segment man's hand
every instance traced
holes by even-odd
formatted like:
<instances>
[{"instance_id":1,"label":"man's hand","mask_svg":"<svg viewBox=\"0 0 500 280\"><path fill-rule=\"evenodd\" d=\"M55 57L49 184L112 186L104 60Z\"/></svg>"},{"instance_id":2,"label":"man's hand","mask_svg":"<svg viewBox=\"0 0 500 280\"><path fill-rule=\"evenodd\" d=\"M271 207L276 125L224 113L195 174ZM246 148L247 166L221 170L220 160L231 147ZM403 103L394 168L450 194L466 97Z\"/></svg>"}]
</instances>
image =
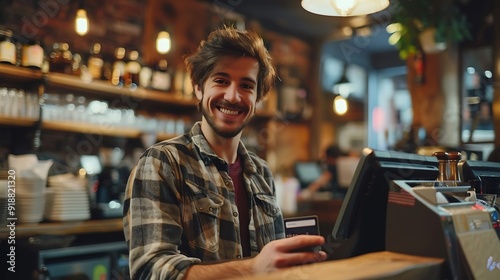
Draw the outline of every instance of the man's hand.
<instances>
[{"instance_id":1,"label":"man's hand","mask_svg":"<svg viewBox=\"0 0 500 280\"><path fill-rule=\"evenodd\" d=\"M325 241L323 237L318 235L297 235L297 236L276 240L271 242L264 246L260 253L252 259L252 269L255 274L277 270L283 268L304 264L322 261L328 257L324 251L315 252L306 250L302 251L300 249L308 248L312 248L323 245Z\"/></svg>"},{"instance_id":2,"label":"man's hand","mask_svg":"<svg viewBox=\"0 0 500 280\"><path fill-rule=\"evenodd\" d=\"M316 252L301 250L307 248L312 248L323 245L325 241L323 237L318 235L298 235L296 236L273 241L264 246L260 253L256 257L246 259L206 265L200 264L191 266L186 273L184 280L193 279L223 279L232 278L244 275L256 275L260 273L265 273L288 267L321 261L325 260L327 256L325 252L321 251Z\"/></svg>"}]
</instances>

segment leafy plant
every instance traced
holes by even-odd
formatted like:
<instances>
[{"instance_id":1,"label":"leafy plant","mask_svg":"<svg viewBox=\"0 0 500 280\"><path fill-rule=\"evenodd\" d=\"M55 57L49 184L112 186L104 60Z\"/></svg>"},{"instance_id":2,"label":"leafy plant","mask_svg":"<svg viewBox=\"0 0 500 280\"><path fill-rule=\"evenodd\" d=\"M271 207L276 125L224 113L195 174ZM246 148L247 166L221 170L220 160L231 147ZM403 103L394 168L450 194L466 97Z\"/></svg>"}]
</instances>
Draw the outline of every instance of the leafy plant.
<instances>
[{"instance_id":1,"label":"leafy plant","mask_svg":"<svg viewBox=\"0 0 500 280\"><path fill-rule=\"evenodd\" d=\"M431 28L435 29L435 42L448 43L461 42L471 38L469 23L466 16L461 9L461 5L470 0L399 0L393 2L394 13L391 19L391 24L398 24L394 30L392 41L398 49L400 53L400 58L405 59L410 55L415 53L422 48L419 38L420 34L425 30Z\"/></svg>"}]
</instances>

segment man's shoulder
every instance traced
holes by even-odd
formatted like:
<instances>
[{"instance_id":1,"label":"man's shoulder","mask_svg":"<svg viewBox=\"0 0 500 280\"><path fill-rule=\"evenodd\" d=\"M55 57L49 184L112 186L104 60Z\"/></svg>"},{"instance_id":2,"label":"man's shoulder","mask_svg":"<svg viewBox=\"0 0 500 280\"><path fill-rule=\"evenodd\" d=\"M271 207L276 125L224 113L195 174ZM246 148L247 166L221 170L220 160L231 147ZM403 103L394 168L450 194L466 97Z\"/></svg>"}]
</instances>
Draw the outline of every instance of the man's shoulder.
<instances>
[{"instance_id":1,"label":"man's shoulder","mask_svg":"<svg viewBox=\"0 0 500 280\"><path fill-rule=\"evenodd\" d=\"M191 153L191 149L190 143L191 143L187 135L180 135L154 144L145 150L145 156L158 156L162 154L168 153L176 155L183 154L187 154Z\"/></svg>"}]
</instances>

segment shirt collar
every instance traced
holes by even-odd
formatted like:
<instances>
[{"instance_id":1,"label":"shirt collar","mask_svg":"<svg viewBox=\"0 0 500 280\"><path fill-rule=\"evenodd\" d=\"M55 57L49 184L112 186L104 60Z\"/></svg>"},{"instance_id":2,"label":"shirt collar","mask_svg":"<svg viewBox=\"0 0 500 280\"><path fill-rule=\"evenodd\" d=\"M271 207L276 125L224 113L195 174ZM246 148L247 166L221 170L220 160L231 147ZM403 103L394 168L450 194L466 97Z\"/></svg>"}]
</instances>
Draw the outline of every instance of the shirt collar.
<instances>
[{"instance_id":1,"label":"shirt collar","mask_svg":"<svg viewBox=\"0 0 500 280\"><path fill-rule=\"evenodd\" d=\"M191 139L193 143L199 150L200 156L206 166L213 162L213 163L217 165L222 164L227 171L227 162L226 162L215 154L209 145L201 130L201 122L197 121L193 126L189 134ZM238 155L240 158L245 173L255 173L257 169L253 161L250 156L248 151L242 141L240 139L238 147Z\"/></svg>"}]
</instances>

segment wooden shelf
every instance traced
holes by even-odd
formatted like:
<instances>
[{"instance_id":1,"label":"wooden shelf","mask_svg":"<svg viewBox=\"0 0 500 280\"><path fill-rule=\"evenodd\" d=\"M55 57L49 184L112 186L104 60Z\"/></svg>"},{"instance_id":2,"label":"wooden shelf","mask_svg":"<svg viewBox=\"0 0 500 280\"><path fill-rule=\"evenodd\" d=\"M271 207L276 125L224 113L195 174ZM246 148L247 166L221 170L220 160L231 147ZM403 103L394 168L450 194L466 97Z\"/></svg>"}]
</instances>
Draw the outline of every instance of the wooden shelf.
<instances>
[{"instance_id":1,"label":"wooden shelf","mask_svg":"<svg viewBox=\"0 0 500 280\"><path fill-rule=\"evenodd\" d=\"M43 77L43 73L39 70L32 69L28 68L15 66L6 64L0 64L0 73L3 78L8 79L12 79L18 81L22 80L23 81L28 81L33 82L38 81L42 81Z\"/></svg>"},{"instance_id":2,"label":"wooden shelf","mask_svg":"<svg viewBox=\"0 0 500 280\"><path fill-rule=\"evenodd\" d=\"M116 95L124 97L123 103L137 103L145 100L161 102L167 104L179 106L196 106L197 100L183 97L181 93L165 92L140 88L133 89L114 86L108 82L99 80L85 81L78 77L59 73L49 73L47 76L48 82L48 86L60 89L67 89L73 91L79 91L91 93L97 95ZM128 100L125 98L127 97L131 98Z\"/></svg>"},{"instance_id":3,"label":"wooden shelf","mask_svg":"<svg viewBox=\"0 0 500 280\"><path fill-rule=\"evenodd\" d=\"M119 127L107 124L93 124L73 122L55 121L44 121L41 126L45 129L77 133L110 136L118 136L130 138L137 138L146 132L144 132L139 129L122 127ZM175 135L161 133L161 139L166 139L174 137Z\"/></svg>"},{"instance_id":4,"label":"wooden shelf","mask_svg":"<svg viewBox=\"0 0 500 280\"><path fill-rule=\"evenodd\" d=\"M34 126L38 120L34 119L22 118L17 118L0 116L0 123L1 125L20 126L27 127Z\"/></svg>"},{"instance_id":5,"label":"wooden shelf","mask_svg":"<svg viewBox=\"0 0 500 280\"><path fill-rule=\"evenodd\" d=\"M123 128L105 124L100 125L98 124L91 124L74 122L54 121L45 121L41 124L44 129L80 133L87 134L91 134L111 136L121 136L131 138L135 138L141 136L141 131L137 129L127 128Z\"/></svg>"},{"instance_id":6,"label":"wooden shelf","mask_svg":"<svg viewBox=\"0 0 500 280\"><path fill-rule=\"evenodd\" d=\"M121 218L117 218L115 219L92 220L80 221L55 222L25 223L27 224L17 223L15 229L15 234L16 238L25 238L40 235L63 235L78 234L95 233L118 232L123 230L123 223ZM0 230L0 239L4 239L8 237L10 233L10 229L3 225Z\"/></svg>"}]
</instances>

